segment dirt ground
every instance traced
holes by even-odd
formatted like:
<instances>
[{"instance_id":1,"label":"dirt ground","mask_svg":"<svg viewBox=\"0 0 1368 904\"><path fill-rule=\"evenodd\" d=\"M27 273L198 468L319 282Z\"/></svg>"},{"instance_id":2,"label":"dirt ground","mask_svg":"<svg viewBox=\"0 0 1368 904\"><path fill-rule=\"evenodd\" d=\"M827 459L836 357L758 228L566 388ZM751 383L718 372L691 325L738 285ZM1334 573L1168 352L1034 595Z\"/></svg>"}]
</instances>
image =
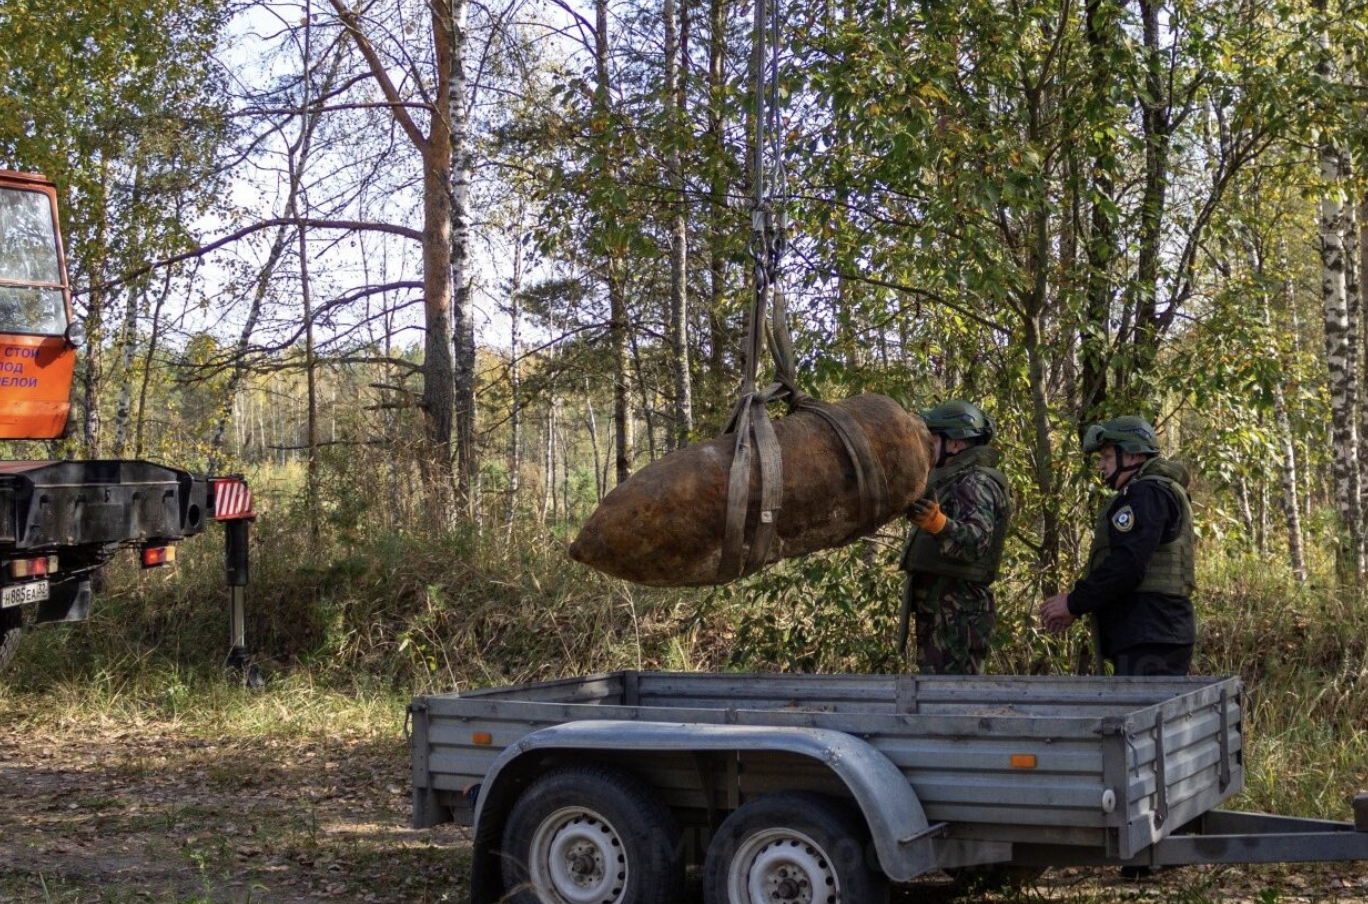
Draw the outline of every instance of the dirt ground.
<instances>
[{"instance_id":1,"label":"dirt ground","mask_svg":"<svg viewBox=\"0 0 1368 904\"><path fill-rule=\"evenodd\" d=\"M19 727L0 712L0 903L153 902L157 904L306 904L417 904L467 901L469 833L453 826L421 831L408 828L409 784L407 753L402 741L358 741L341 735L292 741L216 742L186 736L169 723L103 726L73 725L44 732ZM1368 863L1332 867L1180 869L1140 883L1123 881L1112 871L1054 871L1021 899L1047 901L1286 902L1315 901L1368 902ZM943 884L932 880L897 891L898 904L951 900ZM697 904L696 883L688 891L689 904Z\"/></svg>"}]
</instances>

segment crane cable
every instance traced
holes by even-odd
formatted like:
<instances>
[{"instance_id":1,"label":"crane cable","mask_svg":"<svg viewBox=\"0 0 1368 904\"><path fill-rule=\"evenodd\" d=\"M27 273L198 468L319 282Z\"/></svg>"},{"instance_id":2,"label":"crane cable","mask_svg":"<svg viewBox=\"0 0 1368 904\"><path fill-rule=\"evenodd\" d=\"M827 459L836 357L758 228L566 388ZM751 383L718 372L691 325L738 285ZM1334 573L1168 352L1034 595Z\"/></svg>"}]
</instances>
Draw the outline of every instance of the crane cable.
<instances>
[{"instance_id":1,"label":"crane cable","mask_svg":"<svg viewBox=\"0 0 1368 904\"><path fill-rule=\"evenodd\" d=\"M847 411L806 394L797 387L793 347L780 275L782 259L787 248L787 178L782 150L782 128L779 118L780 0L755 0L753 40L754 118L755 128L750 250L755 294L748 314L740 396L723 434L735 433L734 455L729 473L724 535L718 569L719 580L730 581L756 570L768 561L783 500L783 467L780 445L766 408L770 401L786 400L790 414L798 409L818 414L832 427L852 464L858 493L860 523L868 523L888 505L887 478L861 427ZM775 381L757 390L756 376L763 343L769 346L775 368ZM759 506L749 544L746 539L753 460L758 464Z\"/></svg>"}]
</instances>

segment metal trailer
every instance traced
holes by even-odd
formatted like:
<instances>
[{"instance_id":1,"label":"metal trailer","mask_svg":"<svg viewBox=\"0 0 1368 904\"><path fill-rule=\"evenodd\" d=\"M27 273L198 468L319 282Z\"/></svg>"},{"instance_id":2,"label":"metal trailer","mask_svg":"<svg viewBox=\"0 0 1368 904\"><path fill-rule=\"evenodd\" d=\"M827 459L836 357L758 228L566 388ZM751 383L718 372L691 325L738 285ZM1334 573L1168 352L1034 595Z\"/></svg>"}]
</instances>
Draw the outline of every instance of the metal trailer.
<instances>
[{"instance_id":1,"label":"metal trailer","mask_svg":"<svg viewBox=\"0 0 1368 904\"><path fill-rule=\"evenodd\" d=\"M686 865L700 865L707 904L816 901L868 904L886 899L888 882L905 882L937 869L1024 878L1051 866L1368 860L1368 794L1354 799L1354 823L1307 820L1216 809L1243 789L1242 687L1235 677L1133 678L728 674L624 671L565 680L415 698L409 709L415 827L450 821L475 826L471 904L510 898L522 904L658 904L677 898Z\"/></svg>"}]
</instances>

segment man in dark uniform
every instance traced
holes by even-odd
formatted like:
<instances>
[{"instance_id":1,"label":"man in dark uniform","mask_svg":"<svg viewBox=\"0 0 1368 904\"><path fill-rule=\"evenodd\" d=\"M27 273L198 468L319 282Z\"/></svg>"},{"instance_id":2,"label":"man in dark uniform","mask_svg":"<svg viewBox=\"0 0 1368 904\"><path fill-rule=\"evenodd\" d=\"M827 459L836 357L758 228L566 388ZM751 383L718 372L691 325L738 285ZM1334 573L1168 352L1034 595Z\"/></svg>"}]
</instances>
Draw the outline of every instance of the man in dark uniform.
<instances>
[{"instance_id":1,"label":"man in dark uniform","mask_svg":"<svg viewBox=\"0 0 1368 904\"><path fill-rule=\"evenodd\" d=\"M1160 457L1155 430L1145 419L1128 415L1091 426L1085 433L1083 451L1098 454L1098 471L1107 485L1118 492L1096 522L1086 570L1071 591L1050 596L1039 609L1045 628L1060 634L1082 615L1094 617L1101 656L1111 661L1117 675L1187 675L1197 632L1193 604L1195 539L1192 510L1186 489L1190 475L1182 465Z\"/></svg>"},{"instance_id":2,"label":"man in dark uniform","mask_svg":"<svg viewBox=\"0 0 1368 904\"><path fill-rule=\"evenodd\" d=\"M1010 492L1006 478L996 467L1000 454L988 445L995 430L991 419L974 404L954 400L922 413L934 440L934 465L926 496L914 503L907 513L913 524L900 564L906 575L898 649L900 654L906 647L908 619L915 612L918 667L925 674L981 674L996 620L992 583L997 576L1011 510Z\"/></svg>"}]
</instances>

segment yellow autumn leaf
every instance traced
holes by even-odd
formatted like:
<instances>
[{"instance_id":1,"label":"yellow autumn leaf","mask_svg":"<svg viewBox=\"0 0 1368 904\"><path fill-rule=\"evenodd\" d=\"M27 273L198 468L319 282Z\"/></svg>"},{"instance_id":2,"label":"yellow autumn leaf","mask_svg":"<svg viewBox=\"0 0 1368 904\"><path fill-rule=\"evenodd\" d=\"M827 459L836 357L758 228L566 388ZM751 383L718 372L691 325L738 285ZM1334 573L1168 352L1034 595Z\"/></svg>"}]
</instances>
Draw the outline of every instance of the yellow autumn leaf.
<instances>
[{"instance_id":1,"label":"yellow autumn leaf","mask_svg":"<svg viewBox=\"0 0 1368 904\"><path fill-rule=\"evenodd\" d=\"M921 97L925 99L939 101L943 102L948 101L947 95L939 89L935 84L927 82L918 87L916 93Z\"/></svg>"}]
</instances>

